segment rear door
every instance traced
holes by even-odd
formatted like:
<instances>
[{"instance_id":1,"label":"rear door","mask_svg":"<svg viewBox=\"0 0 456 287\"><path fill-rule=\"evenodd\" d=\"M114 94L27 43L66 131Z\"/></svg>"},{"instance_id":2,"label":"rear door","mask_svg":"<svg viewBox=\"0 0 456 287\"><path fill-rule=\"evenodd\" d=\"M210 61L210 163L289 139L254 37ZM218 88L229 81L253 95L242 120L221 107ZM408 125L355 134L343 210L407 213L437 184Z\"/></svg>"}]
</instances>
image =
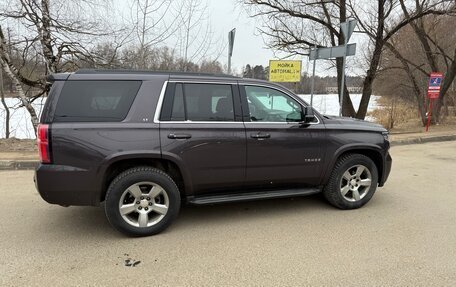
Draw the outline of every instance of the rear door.
<instances>
[{"instance_id":1,"label":"rear door","mask_svg":"<svg viewBox=\"0 0 456 287\"><path fill-rule=\"evenodd\" d=\"M272 87L253 85L240 85L241 100L247 112L244 116L246 120L247 151L246 184L251 186L264 187L315 185L319 183L322 170L324 148L325 128L317 117L314 122L308 125L299 124L302 120L302 104L291 95Z\"/></svg>"},{"instance_id":2,"label":"rear door","mask_svg":"<svg viewBox=\"0 0 456 287\"><path fill-rule=\"evenodd\" d=\"M242 117L239 93L236 83L229 84L209 82L205 83L197 82L181 82L177 81L168 83L159 118L160 126L160 136L163 158L173 158L180 162L181 167L187 171L191 182L186 188L192 187L193 191L186 191L199 193L211 191L215 191L241 187L244 181L245 175L246 147L246 137Z\"/></svg>"}]
</instances>

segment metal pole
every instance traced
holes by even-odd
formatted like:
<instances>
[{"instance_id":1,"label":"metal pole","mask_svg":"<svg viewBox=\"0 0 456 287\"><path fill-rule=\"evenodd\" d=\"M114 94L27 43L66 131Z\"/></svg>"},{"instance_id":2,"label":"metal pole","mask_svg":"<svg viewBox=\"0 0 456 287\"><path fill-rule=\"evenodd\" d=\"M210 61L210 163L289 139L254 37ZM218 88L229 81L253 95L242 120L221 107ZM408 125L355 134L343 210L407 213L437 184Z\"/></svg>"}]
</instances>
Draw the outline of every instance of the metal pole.
<instances>
[{"instance_id":1,"label":"metal pole","mask_svg":"<svg viewBox=\"0 0 456 287\"><path fill-rule=\"evenodd\" d=\"M428 117L425 131L428 132L431 120L432 114L432 104L433 100L434 99L430 98L430 102L429 107Z\"/></svg>"},{"instance_id":2,"label":"metal pole","mask_svg":"<svg viewBox=\"0 0 456 287\"><path fill-rule=\"evenodd\" d=\"M317 58L316 56L313 62L313 71L311 85L311 96L310 105L312 108L313 104L314 88L315 74L316 62L316 58ZM315 45L314 48L317 53L316 47Z\"/></svg>"},{"instance_id":3,"label":"metal pole","mask_svg":"<svg viewBox=\"0 0 456 287\"><path fill-rule=\"evenodd\" d=\"M228 34L228 74L231 74L231 59L233 51L234 44L235 34L236 29L234 27Z\"/></svg>"},{"instance_id":4,"label":"metal pole","mask_svg":"<svg viewBox=\"0 0 456 287\"><path fill-rule=\"evenodd\" d=\"M228 74L231 74L231 56L229 52L228 55Z\"/></svg>"},{"instance_id":5,"label":"metal pole","mask_svg":"<svg viewBox=\"0 0 456 287\"><path fill-rule=\"evenodd\" d=\"M342 75L340 93L340 109L339 116L342 116L342 111L344 94L345 76L346 55L347 49L347 42L348 44L347 38L349 37L345 36L344 45L344 54L343 58Z\"/></svg>"}]
</instances>

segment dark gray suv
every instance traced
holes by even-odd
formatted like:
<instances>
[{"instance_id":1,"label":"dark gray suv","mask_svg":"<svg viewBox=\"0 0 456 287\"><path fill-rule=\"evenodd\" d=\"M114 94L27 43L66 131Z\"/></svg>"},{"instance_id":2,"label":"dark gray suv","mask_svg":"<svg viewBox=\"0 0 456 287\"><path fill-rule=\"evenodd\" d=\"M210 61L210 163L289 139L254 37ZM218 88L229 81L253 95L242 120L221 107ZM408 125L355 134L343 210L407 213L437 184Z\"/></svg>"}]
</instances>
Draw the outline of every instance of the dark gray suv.
<instances>
[{"instance_id":1,"label":"dark gray suv","mask_svg":"<svg viewBox=\"0 0 456 287\"><path fill-rule=\"evenodd\" d=\"M282 86L267 82L221 75L98 70L81 70L71 74L54 74L48 78L53 84L41 117L38 134L38 140L41 162L36 171L35 180L38 191L46 202L63 205L99 205L104 201L107 219L117 229L129 235L140 236L155 234L165 229L177 216L182 202L193 204L210 204L249 200L307 195L322 192L330 204L342 209L358 208L369 202L377 187L385 183L391 168L391 161L387 131L379 125L359 120L321 115L300 98Z\"/></svg>"}]
</instances>

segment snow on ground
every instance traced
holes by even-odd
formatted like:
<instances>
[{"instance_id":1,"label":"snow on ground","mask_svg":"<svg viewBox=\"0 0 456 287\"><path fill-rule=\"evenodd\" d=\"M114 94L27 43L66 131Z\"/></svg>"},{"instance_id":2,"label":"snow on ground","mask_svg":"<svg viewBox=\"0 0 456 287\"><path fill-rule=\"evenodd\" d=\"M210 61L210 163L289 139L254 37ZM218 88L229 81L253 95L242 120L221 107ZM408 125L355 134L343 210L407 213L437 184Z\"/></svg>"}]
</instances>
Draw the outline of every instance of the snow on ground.
<instances>
[{"instance_id":1,"label":"snow on ground","mask_svg":"<svg viewBox=\"0 0 456 287\"><path fill-rule=\"evenodd\" d=\"M23 138L27 138L31 139L35 138L34 130L32 124L30 120L30 116L26 109L22 106L20 100L16 98L6 98L5 100L7 105L10 109L10 137ZM5 138L5 116L6 112L3 106L0 101L0 138ZM43 107L45 102L45 98L39 98L32 104L37 114L41 115L41 111Z\"/></svg>"},{"instance_id":2,"label":"snow on ground","mask_svg":"<svg viewBox=\"0 0 456 287\"><path fill-rule=\"evenodd\" d=\"M19 99L12 98L5 99L7 104L10 108L11 115L10 122L10 127L11 137L22 138L35 138L34 131L31 123L29 114L24 107L20 107L21 105ZM323 94L321 95L314 95L313 104L314 106L320 113L330 115L338 115L339 109L338 94ZM5 138L5 111L2 105L0 103L0 138ZM39 115L40 114L45 102L45 98L42 98L35 101L33 105ZM352 94L350 97L355 107L358 107L361 99L361 94ZM377 96L372 96L369 105L368 111L371 111L377 107ZM310 95L298 95L308 103L310 103Z\"/></svg>"},{"instance_id":3,"label":"snow on ground","mask_svg":"<svg viewBox=\"0 0 456 287\"><path fill-rule=\"evenodd\" d=\"M323 114L328 115L339 115L339 105L338 94L317 94L319 95L314 95L313 100L313 105L316 110ZM372 96L370 100L368 108L368 112L369 112L377 108L377 104L378 96ZM361 100L361 94L350 94L351 99L354 106L356 110ZM311 96L306 94L304 95L298 95L303 99L310 105ZM373 120L370 118L366 118L366 120Z\"/></svg>"}]
</instances>

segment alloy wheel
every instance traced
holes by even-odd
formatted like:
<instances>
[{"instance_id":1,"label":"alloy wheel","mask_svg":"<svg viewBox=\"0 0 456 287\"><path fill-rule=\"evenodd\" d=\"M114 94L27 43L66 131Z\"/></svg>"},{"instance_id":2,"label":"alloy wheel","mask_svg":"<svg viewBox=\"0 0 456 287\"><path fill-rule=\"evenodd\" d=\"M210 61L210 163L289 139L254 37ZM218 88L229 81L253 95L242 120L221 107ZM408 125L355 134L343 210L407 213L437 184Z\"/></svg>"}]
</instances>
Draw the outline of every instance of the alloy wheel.
<instances>
[{"instance_id":1,"label":"alloy wheel","mask_svg":"<svg viewBox=\"0 0 456 287\"><path fill-rule=\"evenodd\" d=\"M168 211L169 207L169 199L165 190L158 184L151 182L139 182L132 185L125 190L119 200L119 211L123 219L129 224L136 227L150 227L157 224L164 218Z\"/></svg>"},{"instance_id":2,"label":"alloy wheel","mask_svg":"<svg viewBox=\"0 0 456 287\"><path fill-rule=\"evenodd\" d=\"M363 165L355 165L346 170L343 174L341 179L340 186L340 191L343 197L348 201L352 202L356 202L362 199L367 195L370 188L372 184L372 177L371 173L367 167Z\"/></svg>"}]
</instances>

